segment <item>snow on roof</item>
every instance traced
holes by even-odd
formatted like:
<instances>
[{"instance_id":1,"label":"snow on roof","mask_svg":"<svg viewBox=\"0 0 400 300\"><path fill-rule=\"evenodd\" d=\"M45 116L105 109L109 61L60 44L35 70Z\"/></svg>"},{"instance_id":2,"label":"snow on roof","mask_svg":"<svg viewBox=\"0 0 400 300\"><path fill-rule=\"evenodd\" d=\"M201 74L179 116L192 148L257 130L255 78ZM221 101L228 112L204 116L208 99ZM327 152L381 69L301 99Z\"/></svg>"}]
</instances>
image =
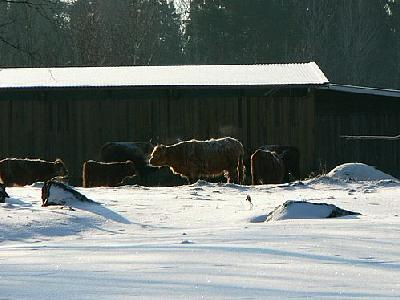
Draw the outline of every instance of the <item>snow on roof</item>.
<instances>
[{"instance_id":1,"label":"snow on roof","mask_svg":"<svg viewBox=\"0 0 400 300\"><path fill-rule=\"evenodd\" d=\"M56 68L10 68L0 69L0 88L78 87L110 87L133 86L141 87L152 86L262 86L289 85L321 85L329 82L328 80L315 62L292 64L227 65L193 65L171 66L132 66L110 67L78 67Z\"/></svg>"}]
</instances>

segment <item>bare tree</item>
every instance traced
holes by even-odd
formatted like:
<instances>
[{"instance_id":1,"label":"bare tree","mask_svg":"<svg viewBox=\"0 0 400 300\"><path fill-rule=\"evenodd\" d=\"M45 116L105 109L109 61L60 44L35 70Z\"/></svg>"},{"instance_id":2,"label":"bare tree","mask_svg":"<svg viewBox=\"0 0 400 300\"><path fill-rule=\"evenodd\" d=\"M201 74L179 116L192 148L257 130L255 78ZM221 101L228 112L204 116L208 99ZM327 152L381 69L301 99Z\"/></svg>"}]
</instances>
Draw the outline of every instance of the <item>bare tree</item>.
<instances>
[{"instance_id":1,"label":"bare tree","mask_svg":"<svg viewBox=\"0 0 400 300\"><path fill-rule=\"evenodd\" d=\"M28 1L12 0L0 0L0 11L3 23L0 26L0 64L4 66L31 66L58 65L65 59L64 55L66 52L67 42L62 40L65 20L63 19L62 10L66 4L58 0L32 0Z\"/></svg>"},{"instance_id":2,"label":"bare tree","mask_svg":"<svg viewBox=\"0 0 400 300\"><path fill-rule=\"evenodd\" d=\"M70 21L75 47L79 51L76 62L81 65L139 65L162 64L177 64L181 55L181 20L172 3L165 0L159 1L135 0L101 0L85 1L81 0L76 2L71 6Z\"/></svg>"}]
</instances>

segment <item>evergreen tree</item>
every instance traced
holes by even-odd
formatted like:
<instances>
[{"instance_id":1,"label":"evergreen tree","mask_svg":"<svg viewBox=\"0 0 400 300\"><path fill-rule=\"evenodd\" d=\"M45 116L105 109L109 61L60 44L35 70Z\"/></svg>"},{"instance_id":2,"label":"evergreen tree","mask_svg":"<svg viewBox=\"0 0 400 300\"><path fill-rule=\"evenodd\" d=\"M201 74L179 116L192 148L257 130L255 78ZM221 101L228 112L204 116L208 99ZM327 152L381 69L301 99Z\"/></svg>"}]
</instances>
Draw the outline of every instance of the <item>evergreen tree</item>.
<instances>
[{"instance_id":1,"label":"evergreen tree","mask_svg":"<svg viewBox=\"0 0 400 300\"><path fill-rule=\"evenodd\" d=\"M290 16L292 12L290 4L292 1L272 1L254 0L250 2L238 0L192 0L191 7L186 29L186 38L187 42L186 53L188 60L194 61L198 63L268 63L289 62L292 55L291 49L295 47L299 38L296 25Z\"/></svg>"},{"instance_id":2,"label":"evergreen tree","mask_svg":"<svg viewBox=\"0 0 400 300\"><path fill-rule=\"evenodd\" d=\"M393 82L392 87L396 87L400 90L400 1L394 0L388 0L385 6L388 17L387 18L389 23L390 31L390 40L388 49L391 49L392 51L390 56L386 58L393 67L394 73L393 78Z\"/></svg>"}]
</instances>

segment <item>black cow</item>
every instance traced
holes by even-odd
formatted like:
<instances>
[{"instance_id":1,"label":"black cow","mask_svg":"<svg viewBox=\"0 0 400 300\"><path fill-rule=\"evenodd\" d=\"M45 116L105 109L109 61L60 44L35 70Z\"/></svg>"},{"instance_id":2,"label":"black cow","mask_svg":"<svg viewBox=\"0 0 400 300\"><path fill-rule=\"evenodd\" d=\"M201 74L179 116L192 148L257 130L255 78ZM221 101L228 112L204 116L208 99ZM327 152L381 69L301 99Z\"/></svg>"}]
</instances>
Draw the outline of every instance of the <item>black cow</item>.
<instances>
[{"instance_id":1,"label":"black cow","mask_svg":"<svg viewBox=\"0 0 400 300\"><path fill-rule=\"evenodd\" d=\"M107 142L101 147L100 154L100 161L105 162L124 162L129 160L133 162L137 172L140 173L141 169L145 167L148 163L149 159L154 147L154 145L149 142Z\"/></svg>"}]
</instances>

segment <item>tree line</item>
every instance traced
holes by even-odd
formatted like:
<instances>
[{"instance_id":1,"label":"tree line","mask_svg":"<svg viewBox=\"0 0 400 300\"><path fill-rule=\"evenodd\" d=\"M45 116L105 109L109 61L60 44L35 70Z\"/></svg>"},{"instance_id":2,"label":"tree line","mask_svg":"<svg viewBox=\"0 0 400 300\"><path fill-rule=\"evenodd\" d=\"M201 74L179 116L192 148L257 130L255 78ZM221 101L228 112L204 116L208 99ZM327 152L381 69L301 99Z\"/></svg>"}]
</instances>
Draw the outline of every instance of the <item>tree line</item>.
<instances>
[{"instance_id":1,"label":"tree line","mask_svg":"<svg viewBox=\"0 0 400 300\"><path fill-rule=\"evenodd\" d=\"M250 0L178 0L174 3L166 0L0 0L0 67L100 66L141 65L219 64L286 63L316 61L331 81L337 83L400 89L400 0L394 0Z\"/></svg>"}]
</instances>

